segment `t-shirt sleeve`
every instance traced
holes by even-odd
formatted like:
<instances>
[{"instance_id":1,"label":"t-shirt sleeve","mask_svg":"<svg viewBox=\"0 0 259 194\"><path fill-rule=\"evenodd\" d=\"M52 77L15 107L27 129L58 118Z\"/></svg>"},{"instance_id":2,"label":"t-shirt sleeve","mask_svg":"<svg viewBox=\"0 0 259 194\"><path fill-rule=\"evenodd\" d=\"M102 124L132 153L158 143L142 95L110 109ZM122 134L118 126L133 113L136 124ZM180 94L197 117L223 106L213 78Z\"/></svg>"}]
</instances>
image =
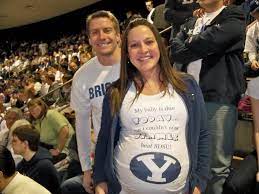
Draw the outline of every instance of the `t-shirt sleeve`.
<instances>
[{"instance_id":1,"label":"t-shirt sleeve","mask_svg":"<svg viewBox=\"0 0 259 194\"><path fill-rule=\"evenodd\" d=\"M68 125L69 122L68 121L62 114L55 110L49 110L47 114L47 118L49 122L50 126L52 126L53 129L58 133L59 133L60 129L67 125Z\"/></svg>"},{"instance_id":2,"label":"t-shirt sleeve","mask_svg":"<svg viewBox=\"0 0 259 194\"><path fill-rule=\"evenodd\" d=\"M74 78L73 79L71 94L70 103L71 108L77 112L84 112L88 111L89 108L90 110L90 100L88 96L87 85L81 77L83 77L79 74L76 74Z\"/></svg>"},{"instance_id":3,"label":"t-shirt sleeve","mask_svg":"<svg viewBox=\"0 0 259 194\"><path fill-rule=\"evenodd\" d=\"M91 135L90 122L91 108L90 99L88 93L89 92L87 88L89 88L83 78L87 75L76 74L73 79L72 88L71 94L70 105L73 110L75 110L76 120L76 135L77 139L78 153L82 169L84 171L91 169L91 162L90 157L91 149L90 151L91 143Z\"/></svg>"}]
</instances>

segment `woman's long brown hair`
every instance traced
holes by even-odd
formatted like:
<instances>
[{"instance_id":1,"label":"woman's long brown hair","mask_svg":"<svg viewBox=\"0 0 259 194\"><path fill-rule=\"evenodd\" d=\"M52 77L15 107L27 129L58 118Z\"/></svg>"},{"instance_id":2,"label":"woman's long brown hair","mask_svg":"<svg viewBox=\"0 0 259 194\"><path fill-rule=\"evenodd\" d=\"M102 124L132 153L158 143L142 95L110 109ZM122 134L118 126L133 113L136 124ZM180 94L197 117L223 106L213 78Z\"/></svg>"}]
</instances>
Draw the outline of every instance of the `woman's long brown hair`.
<instances>
[{"instance_id":1,"label":"woman's long brown hair","mask_svg":"<svg viewBox=\"0 0 259 194\"><path fill-rule=\"evenodd\" d=\"M157 42L160 53L160 58L158 62L160 66L160 74L162 86L164 88L168 91L168 84L171 84L177 92L182 93L186 91L186 85L183 79L184 74L176 71L172 66L169 59L166 49L159 33L157 29L145 19L141 18L138 18L129 23L123 34L121 50L121 65L120 76L119 80L115 82L108 92L110 93L112 115L119 111L124 97L127 91L127 86L129 82L133 81L137 89L136 99L142 91L144 87L145 81L141 76L139 72L136 68L130 61L128 54L128 35L131 29L141 25L148 27L153 33ZM136 83L136 80L140 80L141 83L139 84Z\"/></svg>"}]
</instances>

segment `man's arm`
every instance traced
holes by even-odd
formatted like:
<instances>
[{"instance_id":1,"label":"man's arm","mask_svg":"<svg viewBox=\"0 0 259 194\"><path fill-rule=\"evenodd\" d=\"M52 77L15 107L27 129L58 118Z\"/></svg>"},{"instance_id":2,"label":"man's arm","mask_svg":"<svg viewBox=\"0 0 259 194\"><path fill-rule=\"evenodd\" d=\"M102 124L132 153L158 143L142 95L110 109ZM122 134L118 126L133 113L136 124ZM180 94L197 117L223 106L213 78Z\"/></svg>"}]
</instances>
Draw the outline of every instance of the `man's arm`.
<instances>
[{"instance_id":1,"label":"man's arm","mask_svg":"<svg viewBox=\"0 0 259 194\"><path fill-rule=\"evenodd\" d=\"M170 41L170 45L171 47L170 52L172 57L175 62L183 64L187 64L193 61L200 59L200 57L195 55L196 54L186 47L185 43L186 41L189 37L189 30L187 26L192 26L194 25L194 21L188 21L188 22L181 26L180 30L177 34L176 37L171 40Z\"/></svg>"},{"instance_id":2,"label":"man's arm","mask_svg":"<svg viewBox=\"0 0 259 194\"><path fill-rule=\"evenodd\" d=\"M196 35L191 36L184 41L185 42L181 42L176 38L172 42L172 56L175 61L181 63L189 63L195 60L200 59L212 54L219 53L223 51L225 52L231 46L243 39L245 30L245 23L244 19L240 16L241 17L234 17L227 19L222 22L206 27L205 31L202 32Z\"/></svg>"},{"instance_id":3,"label":"man's arm","mask_svg":"<svg viewBox=\"0 0 259 194\"><path fill-rule=\"evenodd\" d=\"M90 151L91 143L91 139L90 120L90 112L86 111L87 112L77 112L75 113L76 119L76 134L78 150L78 153L82 169L82 171L90 170L91 168Z\"/></svg>"},{"instance_id":4,"label":"man's arm","mask_svg":"<svg viewBox=\"0 0 259 194\"><path fill-rule=\"evenodd\" d=\"M84 112L76 112L76 135L77 139L78 153L82 170L84 172L83 179L83 185L87 192L91 193L93 188L92 187L91 168L91 161L90 157L91 151L91 139L90 120L90 113L91 112L88 111Z\"/></svg>"},{"instance_id":5,"label":"man's arm","mask_svg":"<svg viewBox=\"0 0 259 194\"><path fill-rule=\"evenodd\" d=\"M211 137L207 121L207 114L204 100L203 95L200 88L196 82L192 82L195 86L195 90L196 95L195 102L196 105L200 111L200 115L199 120L196 121L199 122L200 130L199 128L198 149L197 166L192 176L193 176L194 182L196 188L194 193L200 193L205 191L207 184L207 182L210 178L210 165L211 151L210 147Z\"/></svg>"},{"instance_id":6,"label":"man's arm","mask_svg":"<svg viewBox=\"0 0 259 194\"><path fill-rule=\"evenodd\" d=\"M77 140L78 154L82 170L84 172L83 181L83 185L85 189L88 193L92 193L93 191L92 185L91 170L91 162L90 158L91 146L91 136L90 119L91 109L90 100L87 95L87 90L82 85L86 83L82 83L81 76L86 76L82 74L76 74L73 79L71 95L70 103L71 107L75 110L76 124L76 136Z\"/></svg>"}]
</instances>

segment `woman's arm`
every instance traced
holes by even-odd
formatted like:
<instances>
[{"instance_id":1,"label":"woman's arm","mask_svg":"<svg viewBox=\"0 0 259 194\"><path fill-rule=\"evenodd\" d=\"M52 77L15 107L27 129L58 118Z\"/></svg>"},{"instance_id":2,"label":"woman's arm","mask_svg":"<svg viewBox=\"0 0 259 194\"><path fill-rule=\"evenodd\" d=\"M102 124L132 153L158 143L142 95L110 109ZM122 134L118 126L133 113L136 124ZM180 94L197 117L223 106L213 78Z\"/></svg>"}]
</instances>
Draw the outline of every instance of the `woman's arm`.
<instances>
[{"instance_id":1,"label":"woman's arm","mask_svg":"<svg viewBox=\"0 0 259 194\"><path fill-rule=\"evenodd\" d=\"M69 130L68 126L65 126L61 128L59 132L58 138L58 142L57 149L59 149L60 152L63 150L66 144L69 137Z\"/></svg>"},{"instance_id":2,"label":"woman's arm","mask_svg":"<svg viewBox=\"0 0 259 194\"><path fill-rule=\"evenodd\" d=\"M56 149L51 149L50 151L53 156L55 156L62 152L62 151L64 148L68 140L69 136L69 130L68 126L66 126L62 127L59 131L58 136L58 143Z\"/></svg>"},{"instance_id":3,"label":"woman's arm","mask_svg":"<svg viewBox=\"0 0 259 194\"><path fill-rule=\"evenodd\" d=\"M207 184L208 179L209 181L210 175L210 158L211 154L210 137L210 133L207 124L208 123L207 118L207 112L205 106L205 104L201 90L196 82L195 81L196 93L196 106L199 107L200 112L199 121L199 127L200 125L199 134L198 145L198 149L197 154L198 152L197 161L197 166L193 175L193 177L195 181L194 182L196 185L196 187L193 194L197 194L205 191Z\"/></svg>"},{"instance_id":4,"label":"woman's arm","mask_svg":"<svg viewBox=\"0 0 259 194\"><path fill-rule=\"evenodd\" d=\"M109 146L108 141L110 137L111 126L112 120L111 111L109 103L109 96L110 95L106 94L103 101L102 113L101 122L101 127L98 135L95 152L94 166L93 175L93 180L95 187L95 191L98 193L97 191L103 190L103 187L100 186L106 185L107 190L108 190L107 185L107 179L105 173L105 165L108 149L112 149Z\"/></svg>"}]
</instances>

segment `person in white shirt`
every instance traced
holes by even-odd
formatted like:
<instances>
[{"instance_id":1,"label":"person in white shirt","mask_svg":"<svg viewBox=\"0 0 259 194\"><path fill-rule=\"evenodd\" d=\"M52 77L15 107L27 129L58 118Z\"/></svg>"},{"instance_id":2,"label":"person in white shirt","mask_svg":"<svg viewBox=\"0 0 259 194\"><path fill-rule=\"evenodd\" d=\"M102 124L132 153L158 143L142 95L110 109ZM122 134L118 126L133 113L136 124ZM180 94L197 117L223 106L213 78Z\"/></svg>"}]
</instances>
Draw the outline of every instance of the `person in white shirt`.
<instances>
[{"instance_id":1,"label":"person in white shirt","mask_svg":"<svg viewBox=\"0 0 259 194\"><path fill-rule=\"evenodd\" d=\"M147 17L147 21L148 21L152 24L153 24L153 20L152 15L153 17L153 11L154 13L155 9L153 5L153 1L151 0L147 0L145 3L146 7L149 12L148 16Z\"/></svg>"},{"instance_id":2,"label":"person in white shirt","mask_svg":"<svg viewBox=\"0 0 259 194\"><path fill-rule=\"evenodd\" d=\"M25 120L23 116L23 114L21 110L17 108L10 108L6 113L4 118L6 122L6 125L8 129L3 135L2 140L3 138L3 141L1 145L6 146L10 151L14 160L16 165L22 160L22 156L14 153L12 146L12 131L19 126L28 125L30 124L29 121Z\"/></svg>"},{"instance_id":3,"label":"person in white shirt","mask_svg":"<svg viewBox=\"0 0 259 194\"><path fill-rule=\"evenodd\" d=\"M93 49L96 55L79 69L74 76L72 86L70 106L75 110L76 120L76 133L79 157L82 169L84 173L82 177L77 177L67 180L61 185L62 193L79 192L75 189L77 188L82 192L94 193L93 192L91 173L91 161L90 156L92 148L91 147L91 115L92 117L92 122L94 130L94 138L96 138L100 129L103 97L108 86L119 77L120 65L120 33L119 24L114 15L110 12L101 10L89 15L86 21L88 37L89 37L89 42Z\"/></svg>"}]
</instances>

